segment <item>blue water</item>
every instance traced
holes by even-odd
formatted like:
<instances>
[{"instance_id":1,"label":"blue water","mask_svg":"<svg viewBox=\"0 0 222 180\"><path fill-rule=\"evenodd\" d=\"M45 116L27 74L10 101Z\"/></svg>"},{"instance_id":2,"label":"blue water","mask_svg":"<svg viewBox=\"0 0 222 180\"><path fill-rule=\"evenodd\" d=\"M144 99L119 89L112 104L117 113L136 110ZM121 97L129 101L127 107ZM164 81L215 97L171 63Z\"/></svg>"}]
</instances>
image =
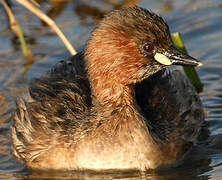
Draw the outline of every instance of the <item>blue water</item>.
<instances>
[{"instance_id":1,"label":"blue water","mask_svg":"<svg viewBox=\"0 0 222 180\"><path fill-rule=\"evenodd\" d=\"M28 82L31 78L40 76L52 67L58 61L71 56L60 40L50 29L42 25L38 18L13 1L12 8L26 36L35 57L35 63L29 66L24 65L26 61L18 45L18 41L13 41L14 37L13 33L8 28L8 22L7 17L4 13L2 6L0 6L0 20L1 24L0 29L0 179L21 179L25 178L44 179L54 179L52 178L70 179L144 179L143 178L159 180L172 179L222 179L222 74L222 4L221 0L150 0L151 1L141 0L139 5L162 15L168 22L172 32L180 31L185 44L188 50L189 54L199 59L204 65L197 70L201 80L204 84L204 91L200 94L206 113L206 119L211 133L209 139L204 142L190 155L192 160L179 167L162 172L147 172L147 174L141 174L137 172L102 172L98 173L92 172L32 172L28 170L10 154L10 136L9 131L10 119L10 115L15 107L15 101L16 97L21 95L25 92ZM89 1L76 1L69 2L61 13L55 19L57 24L77 50L82 49L94 27L94 23L98 19L89 16L89 11L84 11L82 7L85 6L97 7L100 12L107 12L115 7L108 1ZM42 2L41 7L45 12L49 9L50 5ZM84 15L77 15L79 8Z\"/></svg>"}]
</instances>

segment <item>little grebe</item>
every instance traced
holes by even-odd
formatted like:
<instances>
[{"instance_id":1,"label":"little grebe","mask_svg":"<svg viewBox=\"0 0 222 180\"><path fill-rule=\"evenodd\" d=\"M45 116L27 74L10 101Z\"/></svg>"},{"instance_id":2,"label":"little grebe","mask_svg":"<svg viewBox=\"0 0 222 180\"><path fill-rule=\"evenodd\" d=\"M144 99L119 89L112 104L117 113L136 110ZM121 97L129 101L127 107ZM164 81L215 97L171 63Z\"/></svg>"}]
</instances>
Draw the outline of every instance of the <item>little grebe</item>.
<instances>
[{"instance_id":1,"label":"little grebe","mask_svg":"<svg viewBox=\"0 0 222 180\"><path fill-rule=\"evenodd\" d=\"M47 74L31 82L28 96L17 101L17 110L13 113L11 132L12 130L13 153L17 158L25 162L29 168L44 169L77 170L132 169L144 170L167 166L178 162L189 150L198 137L204 118L201 102L197 94L184 75L177 71L170 72L161 70L170 65L184 65L197 66L202 64L191 57L182 53L173 45L167 23L159 16L145 9L135 7L114 11L107 15L93 32L84 52L80 53L65 61L60 62Z\"/></svg>"}]
</instances>

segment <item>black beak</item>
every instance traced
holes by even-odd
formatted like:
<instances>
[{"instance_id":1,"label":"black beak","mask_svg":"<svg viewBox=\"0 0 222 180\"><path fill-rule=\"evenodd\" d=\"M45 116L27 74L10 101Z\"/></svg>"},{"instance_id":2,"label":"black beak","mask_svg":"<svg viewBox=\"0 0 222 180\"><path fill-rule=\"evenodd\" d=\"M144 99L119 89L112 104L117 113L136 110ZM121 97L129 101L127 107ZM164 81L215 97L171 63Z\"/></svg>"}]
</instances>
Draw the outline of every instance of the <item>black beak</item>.
<instances>
[{"instance_id":1,"label":"black beak","mask_svg":"<svg viewBox=\"0 0 222 180\"><path fill-rule=\"evenodd\" d=\"M178 49L174 47L173 47L164 54L171 60L173 66L174 65L191 66L200 66L203 64L199 62L199 61L192 57L188 55L183 53Z\"/></svg>"}]
</instances>

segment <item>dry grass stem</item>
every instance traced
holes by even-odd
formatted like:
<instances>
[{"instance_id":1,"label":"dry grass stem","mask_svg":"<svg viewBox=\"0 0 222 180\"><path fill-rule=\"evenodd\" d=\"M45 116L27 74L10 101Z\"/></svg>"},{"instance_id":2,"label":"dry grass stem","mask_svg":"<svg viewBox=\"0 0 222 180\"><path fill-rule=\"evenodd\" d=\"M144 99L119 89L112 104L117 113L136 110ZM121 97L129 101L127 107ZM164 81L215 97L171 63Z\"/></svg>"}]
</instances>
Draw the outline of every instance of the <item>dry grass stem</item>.
<instances>
[{"instance_id":1,"label":"dry grass stem","mask_svg":"<svg viewBox=\"0 0 222 180\"><path fill-rule=\"evenodd\" d=\"M40 8L40 5L34 0L30 0L33 5L34 5L38 8Z\"/></svg>"},{"instance_id":2,"label":"dry grass stem","mask_svg":"<svg viewBox=\"0 0 222 180\"><path fill-rule=\"evenodd\" d=\"M28 60L29 61L28 63L32 62L33 60L33 56L31 51L25 41L24 36L19 24L16 20L11 10L7 4L4 0L1 0L1 2L5 9L7 14L8 14L10 25L11 30L16 34L20 41L22 46L22 50L24 55Z\"/></svg>"},{"instance_id":3,"label":"dry grass stem","mask_svg":"<svg viewBox=\"0 0 222 180\"><path fill-rule=\"evenodd\" d=\"M41 11L36 5L37 4L32 4L30 1L26 0L15 0L22 5L30 11L36 15L51 27L55 32L61 39L71 54L74 55L78 53L76 51L70 43L66 38L62 32L58 27L53 20Z\"/></svg>"}]
</instances>

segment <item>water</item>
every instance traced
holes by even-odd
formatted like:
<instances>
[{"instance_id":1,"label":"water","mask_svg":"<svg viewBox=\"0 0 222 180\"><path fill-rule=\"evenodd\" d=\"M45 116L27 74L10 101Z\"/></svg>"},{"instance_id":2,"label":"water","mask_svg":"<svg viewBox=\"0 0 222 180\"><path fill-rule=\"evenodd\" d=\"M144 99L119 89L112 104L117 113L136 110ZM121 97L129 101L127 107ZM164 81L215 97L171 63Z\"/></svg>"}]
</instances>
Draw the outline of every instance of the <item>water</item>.
<instances>
[{"instance_id":1,"label":"water","mask_svg":"<svg viewBox=\"0 0 222 180\"><path fill-rule=\"evenodd\" d=\"M158 180L173 179L222 179L222 76L222 20L222 2L219 0L170 0L160 1L152 0L149 1L141 0L138 5L152 10L162 15L168 22L172 32L180 31L182 34L183 39L190 54L205 64L197 70L204 85L204 91L201 95L206 114L206 120L208 123L211 134L208 140L192 151L190 159L193 161L184 163L182 166L162 172L147 172L145 175L137 172L102 172L98 173L92 172L32 172L27 169L10 154L10 136L9 131L10 119L10 115L15 106L15 99L24 93L28 83L31 78L40 76L52 67L56 62L69 56L68 52L57 36L48 28L42 25L38 18L27 11L22 7L14 2L12 8L24 32L32 50L35 56L35 63L29 66L25 65L25 60L18 45L18 40L15 39L13 33L8 29L7 18L1 6L0 9L0 20L1 24L0 29L0 179L51 179L55 178L68 179L134 179L144 178ZM115 7L119 7L118 1L91 1L83 0L85 1L77 1L63 2L64 8L56 18L56 22L77 50L81 49L88 39L89 35L100 16ZM51 5L45 2L40 4L44 11L48 11ZM114 2L114 5L110 3Z\"/></svg>"}]
</instances>

